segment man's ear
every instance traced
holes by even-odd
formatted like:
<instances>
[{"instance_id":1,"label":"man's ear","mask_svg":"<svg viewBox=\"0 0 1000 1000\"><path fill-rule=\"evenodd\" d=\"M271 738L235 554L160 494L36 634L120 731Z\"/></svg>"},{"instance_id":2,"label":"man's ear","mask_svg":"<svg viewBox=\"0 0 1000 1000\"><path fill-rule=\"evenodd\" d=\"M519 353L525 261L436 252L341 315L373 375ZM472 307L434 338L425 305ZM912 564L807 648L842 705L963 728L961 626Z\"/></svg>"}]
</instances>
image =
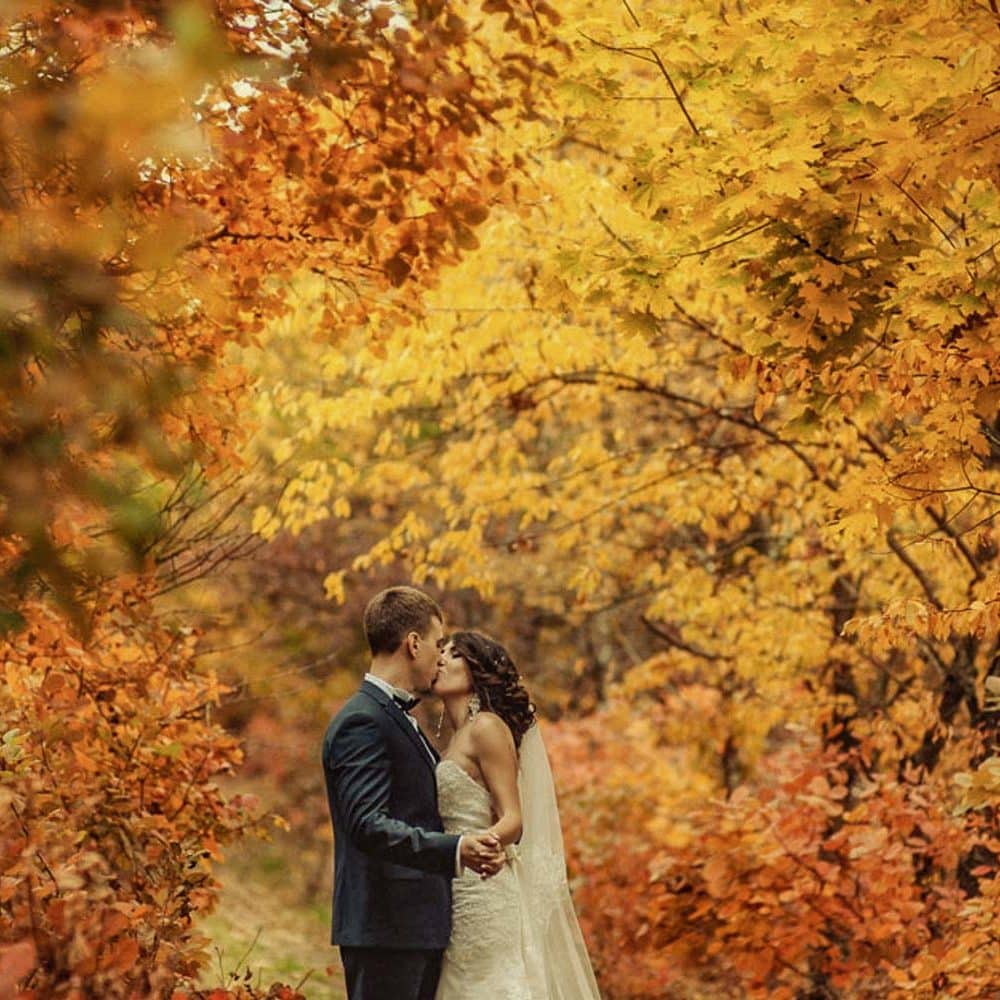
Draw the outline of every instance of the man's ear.
<instances>
[{"instance_id":1,"label":"man's ear","mask_svg":"<svg viewBox=\"0 0 1000 1000\"><path fill-rule=\"evenodd\" d=\"M410 631L406 637L406 641L407 649L411 657L416 657L419 645L420 637L416 631Z\"/></svg>"}]
</instances>

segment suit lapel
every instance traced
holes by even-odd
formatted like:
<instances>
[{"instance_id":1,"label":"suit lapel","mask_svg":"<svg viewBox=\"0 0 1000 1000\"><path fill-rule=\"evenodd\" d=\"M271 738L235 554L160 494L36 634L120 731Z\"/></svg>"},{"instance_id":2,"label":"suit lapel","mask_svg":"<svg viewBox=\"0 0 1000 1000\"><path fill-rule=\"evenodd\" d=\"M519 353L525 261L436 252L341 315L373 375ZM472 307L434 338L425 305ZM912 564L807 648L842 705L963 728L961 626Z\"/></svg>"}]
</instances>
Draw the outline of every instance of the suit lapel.
<instances>
[{"instance_id":1,"label":"suit lapel","mask_svg":"<svg viewBox=\"0 0 1000 1000\"><path fill-rule=\"evenodd\" d=\"M406 714L395 702L392 698L375 685L363 681L361 691L375 699L382 708L388 715L400 728L417 750L420 757L433 773L435 764L430 755L438 756L430 744L425 742L411 722Z\"/></svg>"}]
</instances>

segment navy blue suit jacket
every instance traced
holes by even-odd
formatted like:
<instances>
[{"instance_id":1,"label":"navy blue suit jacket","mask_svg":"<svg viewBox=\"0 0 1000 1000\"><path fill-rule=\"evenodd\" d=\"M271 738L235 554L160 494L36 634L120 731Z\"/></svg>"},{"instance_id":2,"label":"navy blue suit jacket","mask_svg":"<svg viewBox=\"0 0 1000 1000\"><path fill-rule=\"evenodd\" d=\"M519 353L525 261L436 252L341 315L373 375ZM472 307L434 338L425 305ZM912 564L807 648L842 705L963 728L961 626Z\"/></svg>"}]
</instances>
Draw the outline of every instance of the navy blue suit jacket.
<instances>
[{"instance_id":1,"label":"navy blue suit jacket","mask_svg":"<svg viewBox=\"0 0 1000 1000\"><path fill-rule=\"evenodd\" d=\"M332 942L342 946L435 949L445 949L451 932L451 879L455 873L458 836L444 834L438 809L434 762L406 714L377 686L366 681L330 722L323 743L322 757L335 844Z\"/></svg>"}]
</instances>

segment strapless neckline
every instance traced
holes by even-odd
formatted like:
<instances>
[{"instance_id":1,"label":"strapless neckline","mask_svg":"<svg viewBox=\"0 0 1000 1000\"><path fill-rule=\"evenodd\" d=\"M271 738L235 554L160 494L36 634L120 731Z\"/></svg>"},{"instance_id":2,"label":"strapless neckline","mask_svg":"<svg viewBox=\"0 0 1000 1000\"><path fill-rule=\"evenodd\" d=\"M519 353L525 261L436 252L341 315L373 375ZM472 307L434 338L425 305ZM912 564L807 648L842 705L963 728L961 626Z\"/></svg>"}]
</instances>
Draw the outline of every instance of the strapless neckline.
<instances>
[{"instance_id":1,"label":"strapless neckline","mask_svg":"<svg viewBox=\"0 0 1000 1000\"><path fill-rule=\"evenodd\" d=\"M488 798L490 797L489 790L467 772L457 761L447 758L442 758L438 763L438 769L447 764L449 764L464 776L468 783L475 787Z\"/></svg>"}]
</instances>

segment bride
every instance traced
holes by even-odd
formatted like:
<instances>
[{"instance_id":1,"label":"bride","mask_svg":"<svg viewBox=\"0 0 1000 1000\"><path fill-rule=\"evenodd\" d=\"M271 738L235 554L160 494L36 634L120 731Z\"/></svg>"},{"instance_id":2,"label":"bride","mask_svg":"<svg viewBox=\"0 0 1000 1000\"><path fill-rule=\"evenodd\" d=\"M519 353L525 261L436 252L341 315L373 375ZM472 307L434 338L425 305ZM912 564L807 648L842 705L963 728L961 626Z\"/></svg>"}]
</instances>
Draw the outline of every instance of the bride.
<instances>
[{"instance_id":1,"label":"bride","mask_svg":"<svg viewBox=\"0 0 1000 1000\"><path fill-rule=\"evenodd\" d=\"M509 860L497 875L485 880L469 870L454 880L452 896L452 936L445 954L435 1000L599 1000L600 996L580 932L567 884L561 833L551 773L533 707L511 657L498 642L480 633L464 631L453 634L440 655L433 691L440 698L455 733L437 769L439 808L446 833L489 832L504 846Z\"/></svg>"}]
</instances>

